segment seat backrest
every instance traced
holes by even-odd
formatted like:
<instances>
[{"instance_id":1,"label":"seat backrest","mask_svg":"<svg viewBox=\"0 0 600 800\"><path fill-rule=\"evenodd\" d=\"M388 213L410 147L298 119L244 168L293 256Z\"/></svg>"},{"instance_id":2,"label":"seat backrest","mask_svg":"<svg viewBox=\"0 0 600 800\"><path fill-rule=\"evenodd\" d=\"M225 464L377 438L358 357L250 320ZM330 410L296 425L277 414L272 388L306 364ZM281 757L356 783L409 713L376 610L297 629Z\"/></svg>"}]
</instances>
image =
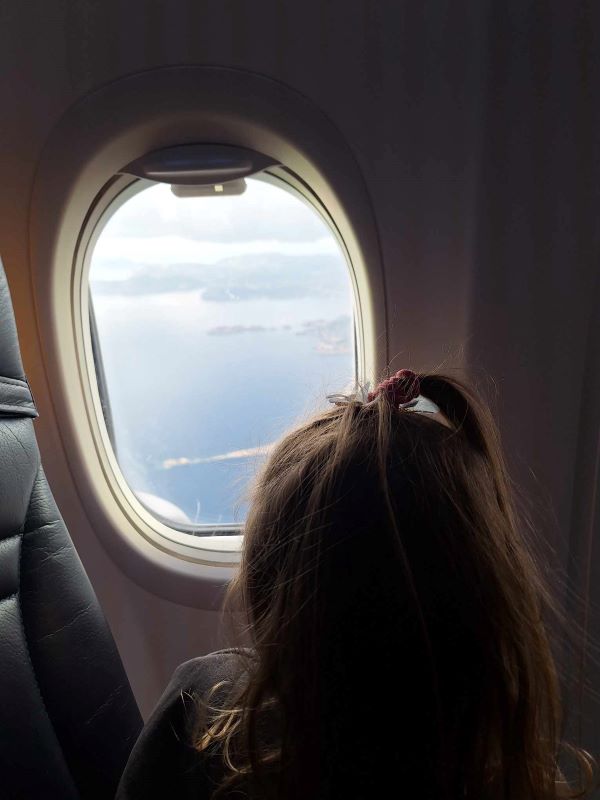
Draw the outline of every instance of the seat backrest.
<instances>
[{"instance_id":1,"label":"seat backrest","mask_svg":"<svg viewBox=\"0 0 600 800\"><path fill-rule=\"evenodd\" d=\"M33 424L37 412L23 370L8 285L0 262L0 796L4 800L41 798L106 800L112 797L132 746L141 728L141 717L104 616L56 506L42 469Z\"/></svg>"}]
</instances>

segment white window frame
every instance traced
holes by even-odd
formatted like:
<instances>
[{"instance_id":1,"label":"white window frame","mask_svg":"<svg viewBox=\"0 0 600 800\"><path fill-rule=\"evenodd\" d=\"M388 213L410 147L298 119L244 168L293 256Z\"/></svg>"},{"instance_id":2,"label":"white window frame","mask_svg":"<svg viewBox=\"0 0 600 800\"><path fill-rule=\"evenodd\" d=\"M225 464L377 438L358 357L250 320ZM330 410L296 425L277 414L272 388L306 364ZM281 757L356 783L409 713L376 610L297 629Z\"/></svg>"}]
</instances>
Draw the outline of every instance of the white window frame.
<instances>
[{"instance_id":1,"label":"white window frame","mask_svg":"<svg viewBox=\"0 0 600 800\"><path fill-rule=\"evenodd\" d=\"M284 164L281 175L300 192L316 192L345 242L357 279L356 309L363 362L358 373L371 381L381 374L389 360L387 312L383 258L372 201L357 157L337 127L312 101L284 84L244 70L199 66L179 66L134 74L101 86L66 111L49 134L37 165L29 216L29 266L44 384L35 387L42 415L37 422L42 453L57 499L61 502L61 484L70 503L63 508L75 540L95 539L121 571L147 591L170 601L198 608L217 608L240 555L238 549L231 549L233 536L218 551L189 546L189 535L179 544L175 543L170 528L163 537L138 514L122 492L112 492L110 464L103 458L98 420L104 419L95 409L87 371L88 367L81 302L81 256L88 235L104 210L133 179L119 173L135 159L159 149L187 143L220 142L266 154L275 163Z\"/></svg>"},{"instance_id":2,"label":"white window frame","mask_svg":"<svg viewBox=\"0 0 600 800\"><path fill-rule=\"evenodd\" d=\"M162 549L171 549L186 558L205 559L207 550L218 563L235 563L241 547L244 524L203 524L190 526L194 531L188 532L157 517L139 501L120 468L106 423L94 356L94 346L90 324L89 287L89 275L94 249L107 223L120 208L140 192L158 184L154 182L129 176L116 176L99 195L91 209L80 237L74 261L73 317L76 322L80 361L86 384L86 407L88 424L93 433L97 456L103 466L103 471L114 499L127 515L131 523L151 542ZM283 167L272 167L253 176L292 194L317 211L336 239L344 255L352 287L353 314L355 343L355 378L359 381L364 380L364 331L361 324L360 305L356 276L348 250L333 220L315 193L289 170ZM110 398L103 399L110 404Z\"/></svg>"}]
</instances>

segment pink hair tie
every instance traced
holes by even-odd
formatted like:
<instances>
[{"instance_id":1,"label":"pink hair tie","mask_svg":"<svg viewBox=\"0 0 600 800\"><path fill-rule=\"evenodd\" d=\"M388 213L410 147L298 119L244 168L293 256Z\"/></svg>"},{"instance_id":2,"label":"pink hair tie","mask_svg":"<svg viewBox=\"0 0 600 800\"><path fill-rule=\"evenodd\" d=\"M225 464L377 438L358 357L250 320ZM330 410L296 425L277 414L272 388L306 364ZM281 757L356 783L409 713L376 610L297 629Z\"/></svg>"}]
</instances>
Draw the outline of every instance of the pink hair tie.
<instances>
[{"instance_id":1,"label":"pink hair tie","mask_svg":"<svg viewBox=\"0 0 600 800\"><path fill-rule=\"evenodd\" d=\"M376 389L368 394L368 401L371 402L380 395L384 395L393 407L398 407L416 400L420 394L420 379L415 373L407 369L402 369L389 378L380 382Z\"/></svg>"},{"instance_id":2,"label":"pink hair tie","mask_svg":"<svg viewBox=\"0 0 600 800\"><path fill-rule=\"evenodd\" d=\"M391 377L381 382L374 391L367 393L368 385L357 385L357 390L352 394L331 394L326 397L331 403L340 406L358 402L369 403L382 394L393 407L402 410L428 414L435 414L440 412L440 408L430 399L420 394L420 378L413 372L404 368Z\"/></svg>"}]
</instances>

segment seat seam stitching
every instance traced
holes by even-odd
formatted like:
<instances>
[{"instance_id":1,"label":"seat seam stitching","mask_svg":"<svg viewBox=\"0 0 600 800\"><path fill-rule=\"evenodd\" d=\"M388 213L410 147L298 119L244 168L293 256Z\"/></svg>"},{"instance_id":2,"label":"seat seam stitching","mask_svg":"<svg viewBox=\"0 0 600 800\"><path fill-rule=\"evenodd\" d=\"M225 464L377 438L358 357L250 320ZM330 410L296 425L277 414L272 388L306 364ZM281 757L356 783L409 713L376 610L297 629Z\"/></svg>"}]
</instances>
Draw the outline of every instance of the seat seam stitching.
<instances>
[{"instance_id":1,"label":"seat seam stitching","mask_svg":"<svg viewBox=\"0 0 600 800\"><path fill-rule=\"evenodd\" d=\"M18 601L18 595L20 575L20 563L18 566L17 583L17 587L16 591L0 599L0 604L1 604L13 598L17 597L17 603ZM16 538L22 539L25 533L22 531L4 538L0 540L0 550L4 542L12 541ZM19 562L20 560L20 547L19 549Z\"/></svg>"},{"instance_id":2,"label":"seat seam stitching","mask_svg":"<svg viewBox=\"0 0 600 800\"><path fill-rule=\"evenodd\" d=\"M40 686L35 668L32 660L26 633L22 611L20 597L20 592L16 592L17 602L17 612L23 637L24 644L24 648L32 674L34 683L41 702L42 708L48 722L57 744L66 772L70 779L72 784L76 788L70 765L67 760L61 740L59 737L54 724L50 715ZM21 552L23 548L23 543L21 540Z\"/></svg>"},{"instance_id":3,"label":"seat seam stitching","mask_svg":"<svg viewBox=\"0 0 600 800\"><path fill-rule=\"evenodd\" d=\"M33 664L30 651L22 613L20 596L21 566L23 547L23 542L21 542L19 557L18 582L18 608L20 625L23 637L26 654L33 676L36 687L41 700L44 711L56 736L56 732L52 723L38 680L36 671Z\"/></svg>"},{"instance_id":4,"label":"seat seam stitching","mask_svg":"<svg viewBox=\"0 0 600 800\"><path fill-rule=\"evenodd\" d=\"M68 773L72 780L71 770L66 760L62 744L49 713L38 679L31 655L25 627L21 604L21 569L23 549L23 538L22 536L19 550L17 590L17 608L18 616L23 637L25 651L32 673L34 682L42 704L43 709L60 750L61 755ZM37 484L41 468L40 464L33 482L28 505L28 512L31 505L31 500L36 483Z\"/></svg>"}]
</instances>

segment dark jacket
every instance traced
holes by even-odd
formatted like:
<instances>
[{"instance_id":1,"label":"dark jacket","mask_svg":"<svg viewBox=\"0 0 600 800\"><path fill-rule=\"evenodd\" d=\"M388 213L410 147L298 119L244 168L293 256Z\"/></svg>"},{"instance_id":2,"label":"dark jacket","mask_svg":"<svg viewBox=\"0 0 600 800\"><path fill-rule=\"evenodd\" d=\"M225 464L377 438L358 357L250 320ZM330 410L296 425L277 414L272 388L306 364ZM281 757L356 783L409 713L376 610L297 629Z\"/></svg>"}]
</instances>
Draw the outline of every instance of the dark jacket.
<instances>
[{"instance_id":1,"label":"dark jacket","mask_svg":"<svg viewBox=\"0 0 600 800\"><path fill-rule=\"evenodd\" d=\"M210 763L191 746L191 728L198 712L195 697L205 698L214 686L223 681L233 683L239 679L241 664L236 650L223 650L187 662L179 666L145 726L131 753L116 794L116 800L166 800L171 797L180 800L208 800L221 777L219 758Z\"/></svg>"}]
</instances>

